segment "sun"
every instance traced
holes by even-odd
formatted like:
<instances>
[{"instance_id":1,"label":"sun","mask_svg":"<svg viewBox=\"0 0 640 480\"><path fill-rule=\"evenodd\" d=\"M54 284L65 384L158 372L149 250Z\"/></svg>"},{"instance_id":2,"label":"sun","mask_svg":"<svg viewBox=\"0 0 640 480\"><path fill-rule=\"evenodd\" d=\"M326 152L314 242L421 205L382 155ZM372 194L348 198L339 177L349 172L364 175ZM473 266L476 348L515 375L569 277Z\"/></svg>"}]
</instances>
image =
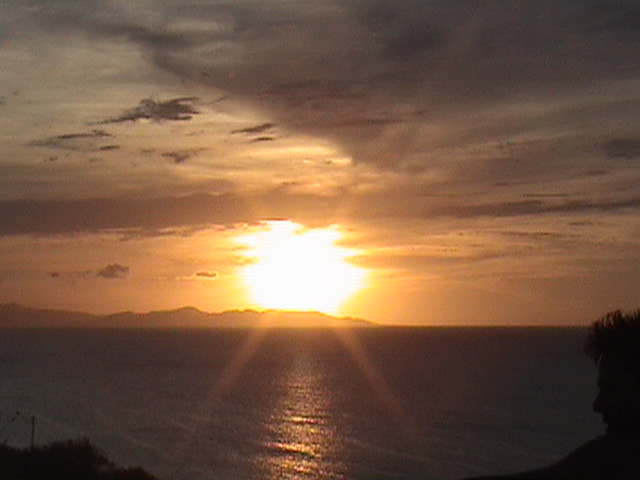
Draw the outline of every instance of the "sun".
<instances>
[{"instance_id":1,"label":"sun","mask_svg":"<svg viewBox=\"0 0 640 480\"><path fill-rule=\"evenodd\" d=\"M242 268L241 273L253 301L261 308L284 310L316 311L335 315L344 301L362 287L365 279L365 271L347 262L348 258L358 253L335 244L343 236L336 228L316 229L308 229L299 224L289 221L271 221L262 223L262 228L256 233L243 236L238 239L239 243L245 247L243 253L250 263Z\"/></svg>"}]
</instances>

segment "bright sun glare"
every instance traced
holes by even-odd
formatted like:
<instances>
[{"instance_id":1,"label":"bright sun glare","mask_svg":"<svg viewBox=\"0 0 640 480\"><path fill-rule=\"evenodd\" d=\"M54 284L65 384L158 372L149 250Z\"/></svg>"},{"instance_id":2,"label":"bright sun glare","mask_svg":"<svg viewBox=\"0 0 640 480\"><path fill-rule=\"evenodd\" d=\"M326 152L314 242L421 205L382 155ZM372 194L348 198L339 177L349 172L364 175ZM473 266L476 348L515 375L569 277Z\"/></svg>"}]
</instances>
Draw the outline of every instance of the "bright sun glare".
<instances>
[{"instance_id":1,"label":"bright sun glare","mask_svg":"<svg viewBox=\"0 0 640 480\"><path fill-rule=\"evenodd\" d=\"M365 274L364 270L349 264L347 258L354 256L356 252L335 244L342 236L340 232L333 228L325 229L306 229L302 225L289 221L271 221L263 223L264 228L257 233L241 237L238 242L246 248L244 254L252 263L242 268L242 275L254 302L262 308L286 310L317 311L336 315L341 304L351 295L363 286Z\"/></svg>"}]
</instances>

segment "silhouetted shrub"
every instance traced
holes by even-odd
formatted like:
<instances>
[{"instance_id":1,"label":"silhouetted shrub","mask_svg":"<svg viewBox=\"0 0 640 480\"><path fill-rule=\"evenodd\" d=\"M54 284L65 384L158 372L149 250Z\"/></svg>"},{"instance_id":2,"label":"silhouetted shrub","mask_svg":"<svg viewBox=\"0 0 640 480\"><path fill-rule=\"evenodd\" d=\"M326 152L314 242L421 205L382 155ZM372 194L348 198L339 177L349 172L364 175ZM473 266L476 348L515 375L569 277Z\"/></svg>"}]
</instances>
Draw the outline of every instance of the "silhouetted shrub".
<instances>
[{"instance_id":1,"label":"silhouetted shrub","mask_svg":"<svg viewBox=\"0 0 640 480\"><path fill-rule=\"evenodd\" d=\"M0 480L62 480L156 480L153 476L140 468L122 468L118 467L97 450L87 439L58 442L32 449L19 449L0 444Z\"/></svg>"}]
</instances>

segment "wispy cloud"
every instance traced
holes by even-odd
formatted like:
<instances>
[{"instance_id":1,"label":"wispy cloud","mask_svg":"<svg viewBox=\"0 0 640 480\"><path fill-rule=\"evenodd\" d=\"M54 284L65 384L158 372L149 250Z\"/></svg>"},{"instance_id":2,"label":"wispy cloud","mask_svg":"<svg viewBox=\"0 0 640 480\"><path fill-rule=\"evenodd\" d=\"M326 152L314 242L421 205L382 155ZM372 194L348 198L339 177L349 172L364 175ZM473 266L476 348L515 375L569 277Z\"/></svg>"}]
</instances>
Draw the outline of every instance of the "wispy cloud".
<instances>
[{"instance_id":1,"label":"wispy cloud","mask_svg":"<svg viewBox=\"0 0 640 480\"><path fill-rule=\"evenodd\" d=\"M203 149L191 149L189 150L179 150L167 152L162 153L162 156L166 158L172 159L175 164L180 164L185 162L191 158L197 155Z\"/></svg>"},{"instance_id":2,"label":"wispy cloud","mask_svg":"<svg viewBox=\"0 0 640 480\"><path fill-rule=\"evenodd\" d=\"M101 269L96 273L96 276L107 279L122 279L126 278L129 273L130 269L128 266L124 266L117 263L113 263L108 265Z\"/></svg>"},{"instance_id":3,"label":"wispy cloud","mask_svg":"<svg viewBox=\"0 0 640 480\"><path fill-rule=\"evenodd\" d=\"M183 281L211 281L218 280L220 276L218 271L210 270L201 270L193 273L187 276L182 276L176 277L176 280Z\"/></svg>"},{"instance_id":4,"label":"wispy cloud","mask_svg":"<svg viewBox=\"0 0 640 480\"><path fill-rule=\"evenodd\" d=\"M274 124L270 123L265 123L251 127L249 127L238 129L236 129L231 132L233 134L261 134L274 128Z\"/></svg>"},{"instance_id":5,"label":"wispy cloud","mask_svg":"<svg viewBox=\"0 0 640 480\"><path fill-rule=\"evenodd\" d=\"M100 123L104 124L130 122L134 122L143 119L155 121L186 121L191 119L200 112L195 108L194 103L198 97L182 97L164 101L157 101L151 98L143 99L137 107L127 110L118 116L104 120Z\"/></svg>"},{"instance_id":6,"label":"wispy cloud","mask_svg":"<svg viewBox=\"0 0 640 480\"><path fill-rule=\"evenodd\" d=\"M30 142L29 146L52 148L75 151L88 152L93 152L111 150L119 147L111 144L103 145L101 143L113 137L110 133L100 129L95 129L87 133L76 133L60 135Z\"/></svg>"},{"instance_id":7,"label":"wispy cloud","mask_svg":"<svg viewBox=\"0 0 640 480\"><path fill-rule=\"evenodd\" d=\"M216 271L205 270L207 271L200 271L193 273L193 277L201 279L211 280L215 280L219 277L219 273Z\"/></svg>"},{"instance_id":8,"label":"wispy cloud","mask_svg":"<svg viewBox=\"0 0 640 480\"><path fill-rule=\"evenodd\" d=\"M259 136L252 139L251 140L252 143L257 143L274 141L275 139L275 137L267 136Z\"/></svg>"}]
</instances>

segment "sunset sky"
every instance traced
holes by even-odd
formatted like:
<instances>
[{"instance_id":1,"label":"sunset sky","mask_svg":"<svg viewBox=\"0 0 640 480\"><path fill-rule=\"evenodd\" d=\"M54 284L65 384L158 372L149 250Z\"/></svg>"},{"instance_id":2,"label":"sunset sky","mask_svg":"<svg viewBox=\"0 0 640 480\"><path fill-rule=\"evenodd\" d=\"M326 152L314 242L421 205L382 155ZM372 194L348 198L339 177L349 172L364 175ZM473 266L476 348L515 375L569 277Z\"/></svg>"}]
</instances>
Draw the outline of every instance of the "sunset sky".
<instances>
[{"instance_id":1,"label":"sunset sky","mask_svg":"<svg viewBox=\"0 0 640 480\"><path fill-rule=\"evenodd\" d=\"M273 260L251 250L280 228L296 239L324 238L329 246L315 261L295 260L297 274L263 268L261 281L283 289L306 283L326 293L346 279L354 283L331 312L391 324L585 324L610 310L640 308L640 5L635 1L595 1L267 0L23 0L0 3L0 302L101 313L195 307L207 311L269 307L248 284L247 268Z\"/></svg>"}]
</instances>

